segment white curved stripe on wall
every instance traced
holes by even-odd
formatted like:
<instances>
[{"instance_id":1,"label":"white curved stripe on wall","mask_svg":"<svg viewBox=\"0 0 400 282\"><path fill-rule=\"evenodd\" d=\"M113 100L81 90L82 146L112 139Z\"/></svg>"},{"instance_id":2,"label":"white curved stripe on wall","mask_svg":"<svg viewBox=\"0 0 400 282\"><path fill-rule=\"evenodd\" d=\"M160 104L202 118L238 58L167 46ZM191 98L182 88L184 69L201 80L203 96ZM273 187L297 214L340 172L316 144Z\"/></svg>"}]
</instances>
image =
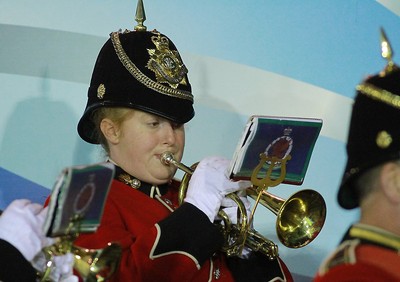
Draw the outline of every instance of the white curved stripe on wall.
<instances>
[{"instance_id":1,"label":"white curved stripe on wall","mask_svg":"<svg viewBox=\"0 0 400 282\"><path fill-rule=\"evenodd\" d=\"M247 117L254 114L319 118L323 119L324 123L321 134L327 137L344 142L347 135L345 128L347 128L353 100L319 87L266 71L230 62L208 57L185 54L184 59L190 70L189 77L194 90L195 101L209 107L236 112ZM207 103L210 97L230 103L230 108L222 107L214 103Z\"/></svg>"},{"instance_id":2,"label":"white curved stripe on wall","mask_svg":"<svg viewBox=\"0 0 400 282\"><path fill-rule=\"evenodd\" d=\"M394 14L399 15L400 15L400 2L397 0L377 0L377 2L384 6L388 9L392 11Z\"/></svg>"},{"instance_id":3,"label":"white curved stripe on wall","mask_svg":"<svg viewBox=\"0 0 400 282\"><path fill-rule=\"evenodd\" d=\"M194 89L196 102L212 107L219 107L215 104L207 105L207 94L228 101L233 106L230 110L246 116L256 113L270 115L282 115L323 118L324 124L321 134L337 140L344 141L347 133L342 129L347 127L348 120L352 100L319 87L315 86L267 71L213 58L184 53L183 57L190 70L189 76ZM9 25L1 25L0 36L5 41L0 48L1 72L57 79L88 84L96 54L105 40L104 38L73 33ZM77 92L70 95L79 95Z\"/></svg>"}]
</instances>

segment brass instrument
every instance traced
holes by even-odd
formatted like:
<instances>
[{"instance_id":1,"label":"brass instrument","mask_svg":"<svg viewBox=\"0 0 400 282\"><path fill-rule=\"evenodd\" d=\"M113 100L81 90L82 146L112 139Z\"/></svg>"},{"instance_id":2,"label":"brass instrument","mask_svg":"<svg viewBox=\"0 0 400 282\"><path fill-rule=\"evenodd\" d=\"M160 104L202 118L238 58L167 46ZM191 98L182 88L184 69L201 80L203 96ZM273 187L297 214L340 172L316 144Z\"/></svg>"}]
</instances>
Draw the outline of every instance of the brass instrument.
<instances>
[{"instance_id":1,"label":"brass instrument","mask_svg":"<svg viewBox=\"0 0 400 282\"><path fill-rule=\"evenodd\" d=\"M43 251L47 262L45 271L42 273L38 273L39 281L46 282L51 281L51 274L53 263L53 257L57 255L64 255L67 253L71 253L74 257L74 263L73 268L85 282L107 281L116 270L118 266L122 250L119 244L114 243L110 243L103 249L89 249L83 248L73 245L71 237L68 236L63 238L56 243L44 249Z\"/></svg>"},{"instance_id":2,"label":"brass instrument","mask_svg":"<svg viewBox=\"0 0 400 282\"><path fill-rule=\"evenodd\" d=\"M284 246L291 248L300 248L308 244L316 238L321 230L324 224L326 213L326 208L325 201L319 193L310 189L304 189L293 194L286 200L265 191L262 192L260 203L271 211L277 216L276 225L276 232L279 239ZM257 197L257 191L253 186L247 189L247 195L254 199Z\"/></svg>"},{"instance_id":3,"label":"brass instrument","mask_svg":"<svg viewBox=\"0 0 400 282\"><path fill-rule=\"evenodd\" d=\"M76 246L73 243L80 233L81 215L77 214L70 219L68 227L64 235L57 238L54 244L46 247L42 250L46 263L44 271L37 273L38 281L45 282L51 282L53 281L51 276L54 262L54 257L64 255L70 252L73 256L74 260L73 268L85 282L100 282L107 281L114 273L118 268L122 252L122 249L120 245L116 243L108 243L106 247L102 249L89 249Z\"/></svg>"},{"instance_id":4,"label":"brass instrument","mask_svg":"<svg viewBox=\"0 0 400 282\"><path fill-rule=\"evenodd\" d=\"M229 218L228 219L221 209L219 215L223 220L224 226L222 230L225 237L225 244L222 250L226 252L228 256L237 256L241 254L244 245L255 251L259 251L272 260L278 256L278 246L250 227L251 225L257 204L260 203L271 211L277 216L276 227L276 232L281 243L287 247L292 248L299 248L308 244L316 238L323 226L326 215L326 206L323 197L317 192L309 189L298 191L286 200L273 195L266 191L268 187L272 187L281 183L284 178L286 161L290 159L290 155L279 162L283 171L278 179L271 179L270 176L273 166L272 164L266 173L266 178L260 180L256 176L259 171L266 160L266 155L260 154L261 159L260 163L254 170L251 179L253 186L246 189L247 195L256 201L251 213L249 219L245 208L239 197L234 193L227 195L235 201L238 206L238 225L231 225ZM197 164L188 167L174 159L173 154L169 152L164 152L161 156L161 162L166 165L173 165L185 172L179 190L179 205L183 202L191 175L192 175ZM277 162L272 157L272 163Z\"/></svg>"},{"instance_id":5,"label":"brass instrument","mask_svg":"<svg viewBox=\"0 0 400 282\"><path fill-rule=\"evenodd\" d=\"M102 249L88 249L80 248L76 246L73 247L72 252L74 256L74 268L80 275L84 280L88 282L103 281L107 281L114 273L117 269L122 251L120 245L113 243L109 243L106 248Z\"/></svg>"}]
</instances>

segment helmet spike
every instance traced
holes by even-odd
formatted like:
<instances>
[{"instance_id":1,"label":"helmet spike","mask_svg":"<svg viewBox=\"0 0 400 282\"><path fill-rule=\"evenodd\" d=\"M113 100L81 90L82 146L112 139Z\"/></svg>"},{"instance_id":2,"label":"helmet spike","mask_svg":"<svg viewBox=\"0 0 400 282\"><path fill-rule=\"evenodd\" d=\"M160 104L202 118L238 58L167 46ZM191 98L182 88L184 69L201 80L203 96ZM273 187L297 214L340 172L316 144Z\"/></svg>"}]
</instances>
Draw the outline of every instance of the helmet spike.
<instances>
[{"instance_id":1,"label":"helmet spike","mask_svg":"<svg viewBox=\"0 0 400 282\"><path fill-rule=\"evenodd\" d=\"M389 41L382 27L380 30L381 37L380 35L381 41L381 56L385 59L387 60L387 66L385 67L384 74L390 73L394 68L397 68L392 59L393 55L393 52Z\"/></svg>"},{"instance_id":2,"label":"helmet spike","mask_svg":"<svg viewBox=\"0 0 400 282\"><path fill-rule=\"evenodd\" d=\"M137 31L146 31L147 27L143 25L143 24L146 19L144 7L143 2L142 0L138 0L136 11L135 19L137 22L138 24L133 28Z\"/></svg>"}]
</instances>

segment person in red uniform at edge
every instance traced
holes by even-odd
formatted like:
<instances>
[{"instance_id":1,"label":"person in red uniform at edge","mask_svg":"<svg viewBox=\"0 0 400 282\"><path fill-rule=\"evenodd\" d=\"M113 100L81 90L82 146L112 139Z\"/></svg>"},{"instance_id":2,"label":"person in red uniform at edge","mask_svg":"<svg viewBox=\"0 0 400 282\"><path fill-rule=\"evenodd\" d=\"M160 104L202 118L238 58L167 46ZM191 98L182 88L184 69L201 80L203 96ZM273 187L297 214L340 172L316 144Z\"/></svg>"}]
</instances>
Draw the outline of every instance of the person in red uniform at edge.
<instances>
[{"instance_id":1,"label":"person in red uniform at edge","mask_svg":"<svg viewBox=\"0 0 400 282\"><path fill-rule=\"evenodd\" d=\"M347 147L348 160L338 194L338 201L341 207L347 209L360 208L360 220L351 226L345 235L340 245L321 265L315 277L315 282L336 281L400 281L400 258L399 254L400 246L400 222L397 217L400 213L400 70L391 60L391 50L385 35L382 30L382 53L389 62L386 68L378 74L369 77L357 86L357 93L353 107L348 136Z\"/></svg>"},{"instance_id":2,"label":"person in red uniform at edge","mask_svg":"<svg viewBox=\"0 0 400 282\"><path fill-rule=\"evenodd\" d=\"M50 246L56 242L55 238L46 237L43 231L43 227L48 210L38 203L34 203L27 199L16 199L9 204L3 212L0 211L0 282L31 282L42 281L43 276L48 266L43 249ZM73 270L74 258L72 254L68 253L69 254L53 256L50 275L48 277L51 281L68 282L78 282L78 277L73 274Z\"/></svg>"},{"instance_id":3,"label":"person in red uniform at edge","mask_svg":"<svg viewBox=\"0 0 400 282\"><path fill-rule=\"evenodd\" d=\"M250 187L248 181L231 182L225 174L229 161L220 157L207 157L200 162L191 178L183 205L178 205L178 182L173 180L176 168L161 163L160 156L165 151L171 151L178 162L182 159L185 141L185 123L194 118L193 97L185 66L173 42L165 35L155 30L149 32L141 22L133 31L113 32L102 48L96 61L88 93L87 105L78 125L78 133L83 140L93 144L101 144L108 156L108 160L116 165L116 173L106 203L100 226L95 233L81 234L74 243L78 246L89 248L103 248L108 242L119 242L123 250L119 268L110 280L115 281L292 281L291 274L279 257L273 260L246 248L242 256L228 258L220 250L224 242L222 233L214 221L226 194Z\"/></svg>"}]
</instances>

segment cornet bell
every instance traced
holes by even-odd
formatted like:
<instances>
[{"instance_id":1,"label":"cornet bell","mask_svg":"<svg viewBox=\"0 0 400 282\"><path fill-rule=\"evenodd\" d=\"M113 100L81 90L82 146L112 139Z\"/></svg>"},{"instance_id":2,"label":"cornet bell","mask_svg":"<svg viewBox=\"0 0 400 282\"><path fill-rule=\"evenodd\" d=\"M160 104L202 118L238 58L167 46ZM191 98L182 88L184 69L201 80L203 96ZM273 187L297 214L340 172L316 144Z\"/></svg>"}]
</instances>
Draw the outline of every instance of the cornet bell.
<instances>
[{"instance_id":1,"label":"cornet bell","mask_svg":"<svg viewBox=\"0 0 400 282\"><path fill-rule=\"evenodd\" d=\"M319 193L313 190L301 190L293 195L284 202L277 217L276 226L278 238L285 246L292 248L300 248L308 244L316 238L323 227L326 215L326 208L325 201Z\"/></svg>"},{"instance_id":2,"label":"cornet bell","mask_svg":"<svg viewBox=\"0 0 400 282\"><path fill-rule=\"evenodd\" d=\"M326 205L322 196L316 191L309 189L305 189L295 193L286 200L265 191L263 191L260 199L260 203L271 211L277 216L276 225L276 232L279 239L284 246L291 248L301 248L308 244L316 238L321 230L324 224L326 216ZM253 199L257 198L258 192L253 186L252 188L247 189L247 194Z\"/></svg>"}]
</instances>

